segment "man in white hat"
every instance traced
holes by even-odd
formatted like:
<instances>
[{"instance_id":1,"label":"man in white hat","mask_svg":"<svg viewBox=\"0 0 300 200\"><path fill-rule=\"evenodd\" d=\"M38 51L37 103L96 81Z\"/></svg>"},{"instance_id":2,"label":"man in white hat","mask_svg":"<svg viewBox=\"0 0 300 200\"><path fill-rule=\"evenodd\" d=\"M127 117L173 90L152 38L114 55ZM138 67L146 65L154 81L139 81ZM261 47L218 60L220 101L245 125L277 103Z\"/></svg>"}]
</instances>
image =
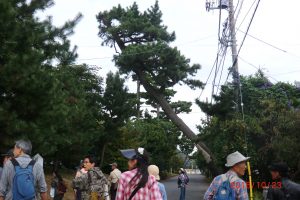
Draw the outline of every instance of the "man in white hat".
<instances>
[{"instance_id":1,"label":"man in white hat","mask_svg":"<svg viewBox=\"0 0 300 200\"><path fill-rule=\"evenodd\" d=\"M204 196L204 200L211 200L217 197L220 199L225 199L232 200L230 199L239 200L248 200L247 185L240 177L241 177L245 174L246 168L247 167L246 162L250 157L246 157L241 154L241 153L237 151L233 153L232 153L227 156L227 163L224 165L229 168L230 168L226 173L218 176L214 178L214 179Z\"/></svg>"}]
</instances>

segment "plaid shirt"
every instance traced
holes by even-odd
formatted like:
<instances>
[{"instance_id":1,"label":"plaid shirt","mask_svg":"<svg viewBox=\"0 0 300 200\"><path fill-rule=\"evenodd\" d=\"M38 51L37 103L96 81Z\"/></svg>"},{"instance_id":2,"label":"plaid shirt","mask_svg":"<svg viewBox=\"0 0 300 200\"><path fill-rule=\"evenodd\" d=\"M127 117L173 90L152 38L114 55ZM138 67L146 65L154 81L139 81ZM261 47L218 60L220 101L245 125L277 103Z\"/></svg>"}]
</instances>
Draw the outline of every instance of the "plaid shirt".
<instances>
[{"instance_id":1,"label":"plaid shirt","mask_svg":"<svg viewBox=\"0 0 300 200\"><path fill-rule=\"evenodd\" d=\"M246 186L246 184L243 180L238 177L236 173L230 170L225 174L228 179L229 177L229 180L233 180L235 181L230 181L232 189L236 192L235 193L236 200L248 200L249 198L248 199L247 187L234 187L238 185L242 186ZM214 198L214 196L218 190L219 186L223 183L222 176L223 175L218 175L220 176L215 177L213 181L210 186L206 192L204 196L204 200L213 200Z\"/></svg>"},{"instance_id":2,"label":"plaid shirt","mask_svg":"<svg viewBox=\"0 0 300 200\"><path fill-rule=\"evenodd\" d=\"M184 173L180 173L180 175L178 177L178 182L177 180L178 186L179 187L186 187L187 184L186 183L187 178L185 174Z\"/></svg>"},{"instance_id":3,"label":"plaid shirt","mask_svg":"<svg viewBox=\"0 0 300 200\"><path fill-rule=\"evenodd\" d=\"M132 184L134 185L130 184L131 179L136 175L137 171L137 168L133 170L122 173L121 177L119 181L117 193L116 198L116 200L128 200L131 194L134 190L136 186L140 179L138 179ZM144 188L140 188L137 192L132 199L133 200L162 200L161 194L159 189L158 184L154 176L150 175L149 176L148 181L145 186Z\"/></svg>"}]
</instances>

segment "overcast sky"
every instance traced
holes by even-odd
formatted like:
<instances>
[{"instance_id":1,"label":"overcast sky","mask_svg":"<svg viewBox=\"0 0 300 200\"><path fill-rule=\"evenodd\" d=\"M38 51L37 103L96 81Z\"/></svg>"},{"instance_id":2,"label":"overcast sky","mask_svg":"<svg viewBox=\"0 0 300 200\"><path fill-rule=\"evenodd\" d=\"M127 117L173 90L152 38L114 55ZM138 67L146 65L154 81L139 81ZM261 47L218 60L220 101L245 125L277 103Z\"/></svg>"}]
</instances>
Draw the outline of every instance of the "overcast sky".
<instances>
[{"instance_id":1,"label":"overcast sky","mask_svg":"<svg viewBox=\"0 0 300 200\"><path fill-rule=\"evenodd\" d=\"M239 68L241 74L248 75L255 73L260 66L272 82L283 81L292 83L296 80L300 80L300 25L299 0L288 0L282 1L266 0L261 0L260 4L248 33L274 46L272 47L250 37L247 37L240 53ZM173 0L160 0L159 5L163 15L163 23L168 26L168 31L175 31L177 39L172 45L177 46L184 56L191 59L191 63L199 63L203 67L196 76L205 83L216 57L218 46L218 23L219 15L218 11L205 12L205 0L189 0L185 1ZM72 44L78 46L78 58L77 63L86 63L90 65L96 65L102 68L98 74L105 77L108 71L117 71L111 60L115 50L101 46L101 39L97 36L98 30L98 24L95 17L100 11L108 10L120 3L124 8L132 4L134 0L54 0L56 4L41 15L49 15L53 16L53 23L58 26L63 24L67 20L74 18L79 12L83 14L83 18L75 29L75 34L70 37ZM196 126L204 116L196 105L193 105L193 111L189 114L179 115L193 130L196 130ZM193 91L185 87L176 87L178 93L173 100L182 100L193 101L201 94L200 90ZM249 10L254 0L244 0L241 11L237 19L236 27L240 27L239 26ZM155 0L137 0L140 10L145 10L155 3ZM210 79L201 97L202 101L207 97L210 99L212 88L212 79ZM254 5L245 19L240 28L241 31L245 32L255 7ZM225 62L225 70L222 80L226 79L227 73L227 69L231 64L231 51L228 51ZM240 44L244 35L243 32L237 31L237 43ZM135 83L128 81L128 86L132 92L136 90ZM228 16L228 12L224 10L222 13L222 22ZM234 4L237 5L238 0L234 0ZM243 0L239 0L240 4Z\"/></svg>"}]
</instances>

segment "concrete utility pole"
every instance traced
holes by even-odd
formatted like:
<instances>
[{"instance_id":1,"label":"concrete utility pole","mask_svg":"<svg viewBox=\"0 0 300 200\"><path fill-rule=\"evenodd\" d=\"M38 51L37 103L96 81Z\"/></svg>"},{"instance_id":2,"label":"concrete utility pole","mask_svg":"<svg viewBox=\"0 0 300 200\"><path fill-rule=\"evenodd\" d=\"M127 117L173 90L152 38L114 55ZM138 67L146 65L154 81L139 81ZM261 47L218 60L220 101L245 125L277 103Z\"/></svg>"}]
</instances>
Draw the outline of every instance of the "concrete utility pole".
<instances>
[{"instance_id":1,"label":"concrete utility pole","mask_svg":"<svg viewBox=\"0 0 300 200\"><path fill-rule=\"evenodd\" d=\"M235 101L236 109L238 112L239 108L239 86L240 82L239 79L238 60L237 53L236 35L235 26L234 11L233 0L228 0L229 2L228 1L229 20L230 36L230 40L232 52L232 63L233 61L232 68L233 80L235 88Z\"/></svg>"},{"instance_id":2,"label":"concrete utility pole","mask_svg":"<svg viewBox=\"0 0 300 200\"><path fill-rule=\"evenodd\" d=\"M219 9L220 11L225 9L229 11L228 21L230 33L229 34L229 39L227 42L228 45L231 46L232 54L232 67L233 81L235 89L235 97L234 104L235 102L236 111L239 111L239 106L240 102L239 97L239 85L240 83L238 65L238 55L236 40L235 21L236 23L234 16L234 10L233 0L206 0L206 10L209 12L211 10Z\"/></svg>"}]
</instances>

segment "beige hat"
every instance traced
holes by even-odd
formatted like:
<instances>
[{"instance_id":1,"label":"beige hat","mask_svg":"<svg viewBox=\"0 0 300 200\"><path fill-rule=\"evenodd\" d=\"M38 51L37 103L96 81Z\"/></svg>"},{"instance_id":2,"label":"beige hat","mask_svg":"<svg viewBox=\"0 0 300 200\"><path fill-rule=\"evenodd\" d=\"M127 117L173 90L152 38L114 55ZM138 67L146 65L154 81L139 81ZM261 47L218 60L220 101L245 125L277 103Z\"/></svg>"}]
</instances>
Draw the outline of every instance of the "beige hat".
<instances>
[{"instance_id":1,"label":"beige hat","mask_svg":"<svg viewBox=\"0 0 300 200\"><path fill-rule=\"evenodd\" d=\"M155 180L160 180L159 172L159 168L155 165L149 165L148 167L148 171L150 175L152 175L157 179Z\"/></svg>"},{"instance_id":2,"label":"beige hat","mask_svg":"<svg viewBox=\"0 0 300 200\"><path fill-rule=\"evenodd\" d=\"M237 151L233 153L232 153L227 156L227 163L224 165L227 167L231 167L240 162L247 161L249 158L250 160L250 157L246 157L241 154L241 153Z\"/></svg>"},{"instance_id":3,"label":"beige hat","mask_svg":"<svg viewBox=\"0 0 300 200\"><path fill-rule=\"evenodd\" d=\"M117 163L115 162L113 163L111 163L110 166L113 166L118 167Z\"/></svg>"}]
</instances>

